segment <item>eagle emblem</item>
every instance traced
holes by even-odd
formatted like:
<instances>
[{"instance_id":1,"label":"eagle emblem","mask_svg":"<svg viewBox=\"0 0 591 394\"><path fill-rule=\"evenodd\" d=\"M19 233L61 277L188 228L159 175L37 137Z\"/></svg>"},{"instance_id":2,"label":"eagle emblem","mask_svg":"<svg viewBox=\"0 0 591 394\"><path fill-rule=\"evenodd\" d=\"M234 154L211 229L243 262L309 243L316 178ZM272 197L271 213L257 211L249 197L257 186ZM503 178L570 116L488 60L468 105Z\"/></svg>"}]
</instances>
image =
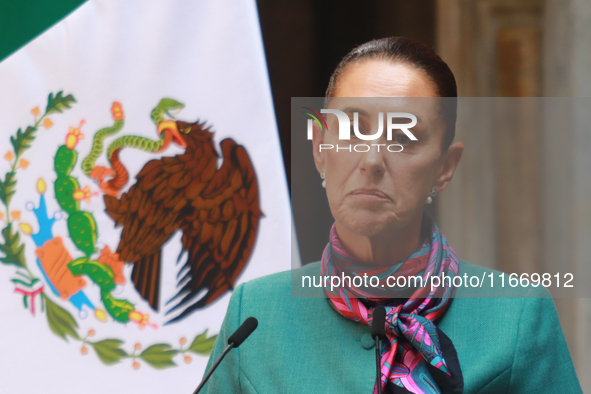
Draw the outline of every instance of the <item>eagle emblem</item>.
<instances>
[{"instance_id":1,"label":"eagle emblem","mask_svg":"<svg viewBox=\"0 0 591 394\"><path fill-rule=\"evenodd\" d=\"M253 250L262 213L259 206L259 195L256 174L245 148L229 137L221 142L223 163L218 167L219 156L214 143L213 134L204 122L190 123L171 119L170 111L181 109L184 105L172 99L163 99L152 112L152 118L160 135L159 141L148 140L143 137L125 136L114 141L107 151L111 168L89 166L90 176L95 178L102 187L107 214L115 221L115 226L123 228L117 251L121 260L133 266L131 278L136 289L155 311L159 311L162 251L163 245L178 231L182 232L182 255L187 255L177 278L178 292L168 303L167 315L177 313L168 323L182 319L194 311L209 305L234 286L238 277L244 269ZM128 180L127 172L118 155L121 149L134 148L152 151L164 151L172 142L184 148L183 154L148 161L136 177L136 181L128 191L118 195ZM112 113L116 121L123 118L121 106L115 102ZM201 297L195 297L205 291Z\"/></svg>"},{"instance_id":2,"label":"eagle emblem","mask_svg":"<svg viewBox=\"0 0 591 394\"><path fill-rule=\"evenodd\" d=\"M60 92L49 94L45 110L36 107L31 110L33 123L10 137L10 149L4 156L9 168L0 181L0 216L0 264L13 267L12 285L33 316L44 315L52 332L60 338L80 342L82 356L92 348L103 364L114 365L128 359L135 370L143 363L158 369L176 366L175 358L190 364L192 355L208 356L216 339L206 328L189 339L177 331L178 341L146 339L127 329L114 336L100 328L106 322L159 331L160 325L179 322L198 310L211 304L233 288L252 255L261 216L257 177L246 149L229 137L216 145L212 129L203 122L184 122L174 117L185 105L173 99L163 98L150 113L155 136L119 135L125 125L123 106L115 101L111 107L112 124L92 133L90 152L80 157L78 144L87 134L85 119L79 119L61 132L45 132L54 127L53 121L76 103L75 97ZM144 164L132 163L129 155L119 158L122 151L135 150L159 154ZM164 273L168 273L176 257L176 288L162 291ZM17 194L17 185L30 183L31 171L37 174L36 191ZM52 146L56 148L51 163L43 162L40 153ZM171 250L167 245L175 241L179 256L163 256ZM35 144L36 152L29 152L39 134L44 138L45 144ZM131 177L126 167L126 159L137 175ZM135 337L124 340L119 335L126 333ZM105 146L107 165L101 157ZM161 299L164 293L171 299Z\"/></svg>"}]
</instances>

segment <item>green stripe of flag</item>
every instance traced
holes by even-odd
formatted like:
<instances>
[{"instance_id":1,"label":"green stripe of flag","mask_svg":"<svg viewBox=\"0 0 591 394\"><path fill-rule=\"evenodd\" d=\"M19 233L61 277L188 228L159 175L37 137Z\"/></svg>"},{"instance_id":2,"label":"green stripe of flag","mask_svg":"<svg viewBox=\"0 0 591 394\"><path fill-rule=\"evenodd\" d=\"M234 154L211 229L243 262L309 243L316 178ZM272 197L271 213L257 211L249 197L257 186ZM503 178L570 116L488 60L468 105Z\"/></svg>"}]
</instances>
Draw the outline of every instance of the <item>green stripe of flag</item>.
<instances>
[{"instance_id":1,"label":"green stripe of flag","mask_svg":"<svg viewBox=\"0 0 591 394\"><path fill-rule=\"evenodd\" d=\"M69 14L86 0L0 0L0 61L4 60L8 56L22 47Z\"/></svg>"}]
</instances>

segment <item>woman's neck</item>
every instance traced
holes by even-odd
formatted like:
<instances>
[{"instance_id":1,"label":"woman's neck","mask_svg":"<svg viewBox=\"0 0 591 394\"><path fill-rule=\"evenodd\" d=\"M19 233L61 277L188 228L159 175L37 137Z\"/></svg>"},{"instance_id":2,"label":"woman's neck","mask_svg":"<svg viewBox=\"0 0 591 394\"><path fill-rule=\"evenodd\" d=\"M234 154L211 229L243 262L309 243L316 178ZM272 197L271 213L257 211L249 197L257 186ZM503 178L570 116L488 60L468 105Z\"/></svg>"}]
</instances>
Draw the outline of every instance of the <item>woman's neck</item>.
<instances>
[{"instance_id":1,"label":"woman's neck","mask_svg":"<svg viewBox=\"0 0 591 394\"><path fill-rule=\"evenodd\" d=\"M357 234L336 222L336 232L342 244L355 260L372 265L393 265L402 261L419 249L421 245L421 226L422 220L414 220L411 225L399 230L393 230L386 233L369 237Z\"/></svg>"}]
</instances>

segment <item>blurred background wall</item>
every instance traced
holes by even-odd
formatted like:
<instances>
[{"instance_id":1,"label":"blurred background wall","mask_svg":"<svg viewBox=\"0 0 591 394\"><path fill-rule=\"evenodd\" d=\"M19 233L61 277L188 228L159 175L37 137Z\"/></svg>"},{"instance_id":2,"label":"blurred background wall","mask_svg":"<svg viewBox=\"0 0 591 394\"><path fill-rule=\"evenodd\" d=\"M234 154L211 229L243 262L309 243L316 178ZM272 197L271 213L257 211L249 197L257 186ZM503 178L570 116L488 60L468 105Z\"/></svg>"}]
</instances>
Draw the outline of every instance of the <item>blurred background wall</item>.
<instances>
[{"instance_id":1,"label":"blurred background wall","mask_svg":"<svg viewBox=\"0 0 591 394\"><path fill-rule=\"evenodd\" d=\"M290 97L323 96L330 74L341 58L355 46L374 38L403 35L418 39L434 48L449 65L456 76L460 97L591 97L591 2L583 0L428 0L417 2L398 0L365 1L337 0L280 2L269 0L259 0L258 5L271 83L288 178L292 187L292 202L302 263L319 260L332 220L309 149L308 167L291 172ZM572 125L545 126L546 122L522 129L518 136L506 135L501 127L487 127L477 130L458 129L457 139L466 143L466 150L460 166L449 188L437 198L433 214L461 258L474 263L512 273L550 272L548 267L560 267L560 272L571 272L578 278L591 278L591 230L591 133L586 126L590 111L572 110ZM591 392L591 367L584 356L591 347L591 307L587 299L555 299L563 328L584 392Z\"/></svg>"},{"instance_id":2,"label":"blurred background wall","mask_svg":"<svg viewBox=\"0 0 591 394\"><path fill-rule=\"evenodd\" d=\"M364 2L349 0L334 1L330 0L317 1L301 0L290 2L281 2L270 0L258 0L259 13L278 125L280 133L288 180L291 186L292 202L299 202L293 207L296 226L307 230L297 232L302 262L307 263L319 260L325 245L332 220L320 179L313 165L311 148L303 141L299 141L303 146L291 146L291 97L323 97L331 74L338 63L352 48L372 39L396 35L403 35L415 38L432 47L436 46L436 2L432 0L418 2L390 1L385 0ZM302 161L304 168L299 167L296 171L291 171L291 151L301 152L308 158Z\"/></svg>"}]
</instances>

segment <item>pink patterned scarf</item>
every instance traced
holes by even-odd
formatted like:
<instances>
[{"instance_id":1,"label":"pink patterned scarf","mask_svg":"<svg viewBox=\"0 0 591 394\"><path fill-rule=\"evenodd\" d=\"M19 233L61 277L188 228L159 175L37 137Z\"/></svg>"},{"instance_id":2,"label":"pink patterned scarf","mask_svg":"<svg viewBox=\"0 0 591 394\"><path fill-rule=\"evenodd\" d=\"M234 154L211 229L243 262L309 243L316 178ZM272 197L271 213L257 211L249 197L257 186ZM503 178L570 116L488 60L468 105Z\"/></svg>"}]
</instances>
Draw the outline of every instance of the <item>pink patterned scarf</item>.
<instances>
[{"instance_id":1,"label":"pink patterned scarf","mask_svg":"<svg viewBox=\"0 0 591 394\"><path fill-rule=\"evenodd\" d=\"M423 230L430 230L421 248L405 260L391 266L375 266L357 262L347 252L337 237L335 224L331 229L329 242L324 251L321 264L321 275L335 275L341 278L345 275L352 277L365 275L379 277L379 284L363 287L356 287L343 280L347 286L325 289L331 305L338 313L351 320L371 326L373 307L378 303L386 308L386 331L387 341L382 341L381 356L381 388L393 393L440 393L442 389L460 393L463 389L463 379L455 350L451 341L434 323L451 303L455 288L442 286L431 290L429 277L442 275L454 277L458 275L458 259L454 250L450 247L430 216L425 214L423 221ZM423 287L388 288L388 276L419 276L427 281ZM378 393L376 384L373 393Z\"/></svg>"}]
</instances>

